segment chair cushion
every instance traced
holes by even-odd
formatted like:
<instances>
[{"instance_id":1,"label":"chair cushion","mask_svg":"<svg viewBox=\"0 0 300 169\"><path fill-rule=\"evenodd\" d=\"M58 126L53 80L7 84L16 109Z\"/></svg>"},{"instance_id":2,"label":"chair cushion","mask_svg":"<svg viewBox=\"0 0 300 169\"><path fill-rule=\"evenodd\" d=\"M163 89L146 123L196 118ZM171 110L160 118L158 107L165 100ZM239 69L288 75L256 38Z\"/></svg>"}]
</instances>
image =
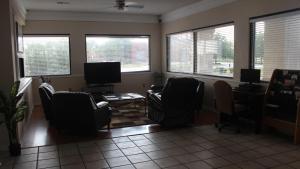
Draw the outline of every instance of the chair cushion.
<instances>
[{"instance_id":1,"label":"chair cushion","mask_svg":"<svg viewBox=\"0 0 300 169\"><path fill-rule=\"evenodd\" d=\"M153 93L149 95L149 96L151 100L157 102L155 103L161 104L161 93Z\"/></svg>"}]
</instances>

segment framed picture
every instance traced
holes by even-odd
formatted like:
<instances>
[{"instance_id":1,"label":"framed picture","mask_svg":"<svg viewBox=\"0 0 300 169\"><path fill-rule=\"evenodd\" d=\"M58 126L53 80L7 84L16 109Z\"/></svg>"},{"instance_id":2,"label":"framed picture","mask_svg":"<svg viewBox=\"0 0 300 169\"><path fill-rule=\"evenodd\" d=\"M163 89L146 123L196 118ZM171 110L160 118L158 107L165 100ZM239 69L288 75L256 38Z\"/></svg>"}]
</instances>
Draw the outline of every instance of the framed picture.
<instances>
[{"instance_id":1,"label":"framed picture","mask_svg":"<svg viewBox=\"0 0 300 169\"><path fill-rule=\"evenodd\" d=\"M24 49L23 42L23 35L22 26L20 24L16 23L16 46L17 52L22 53L23 53Z\"/></svg>"}]
</instances>

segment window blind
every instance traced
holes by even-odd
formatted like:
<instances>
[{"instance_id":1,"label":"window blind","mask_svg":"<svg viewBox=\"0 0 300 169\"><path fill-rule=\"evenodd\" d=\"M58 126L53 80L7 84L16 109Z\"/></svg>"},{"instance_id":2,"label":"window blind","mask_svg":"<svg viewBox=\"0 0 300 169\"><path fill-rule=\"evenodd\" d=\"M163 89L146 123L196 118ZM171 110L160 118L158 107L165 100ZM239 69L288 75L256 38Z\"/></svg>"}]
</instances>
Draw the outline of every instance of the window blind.
<instances>
[{"instance_id":1,"label":"window blind","mask_svg":"<svg viewBox=\"0 0 300 169\"><path fill-rule=\"evenodd\" d=\"M149 71L150 69L150 50L149 46L150 40L150 36L107 36L87 35L86 38L86 45L87 61L88 63L95 62L121 62L121 72L128 72Z\"/></svg>"},{"instance_id":2,"label":"window blind","mask_svg":"<svg viewBox=\"0 0 300 169\"><path fill-rule=\"evenodd\" d=\"M28 36L24 36L24 68L25 76L30 76L51 75L66 75L70 74L70 55L69 40L69 36L61 35L32 35Z\"/></svg>"},{"instance_id":3,"label":"window blind","mask_svg":"<svg viewBox=\"0 0 300 169\"><path fill-rule=\"evenodd\" d=\"M194 61L194 53L193 46L194 48L193 36L193 32L184 32L186 33L173 34L168 36L168 71L172 72L193 73Z\"/></svg>"},{"instance_id":4,"label":"window blind","mask_svg":"<svg viewBox=\"0 0 300 169\"><path fill-rule=\"evenodd\" d=\"M197 34L197 73L202 74L210 75L221 76L233 77L234 57L234 25L223 25L225 26L211 27L206 29L198 30L196 36Z\"/></svg>"},{"instance_id":5,"label":"window blind","mask_svg":"<svg viewBox=\"0 0 300 169\"><path fill-rule=\"evenodd\" d=\"M250 20L252 24L253 51L252 56L252 63L255 69L261 69L261 79L265 81L270 80L273 70L277 68L280 69L285 69L300 70L300 11L294 11L270 16L258 18Z\"/></svg>"}]
</instances>

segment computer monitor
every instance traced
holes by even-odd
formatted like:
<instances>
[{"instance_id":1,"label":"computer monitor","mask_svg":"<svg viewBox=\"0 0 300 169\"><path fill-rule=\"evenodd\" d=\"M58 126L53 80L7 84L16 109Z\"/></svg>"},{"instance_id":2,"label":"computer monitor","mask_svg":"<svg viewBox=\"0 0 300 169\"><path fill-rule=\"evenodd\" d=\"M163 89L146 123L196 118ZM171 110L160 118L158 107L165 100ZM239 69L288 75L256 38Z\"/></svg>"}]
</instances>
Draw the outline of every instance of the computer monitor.
<instances>
[{"instance_id":1,"label":"computer monitor","mask_svg":"<svg viewBox=\"0 0 300 169\"><path fill-rule=\"evenodd\" d=\"M240 81L243 82L247 82L251 84L252 83L259 83L260 81L260 70L258 69L241 69Z\"/></svg>"}]
</instances>

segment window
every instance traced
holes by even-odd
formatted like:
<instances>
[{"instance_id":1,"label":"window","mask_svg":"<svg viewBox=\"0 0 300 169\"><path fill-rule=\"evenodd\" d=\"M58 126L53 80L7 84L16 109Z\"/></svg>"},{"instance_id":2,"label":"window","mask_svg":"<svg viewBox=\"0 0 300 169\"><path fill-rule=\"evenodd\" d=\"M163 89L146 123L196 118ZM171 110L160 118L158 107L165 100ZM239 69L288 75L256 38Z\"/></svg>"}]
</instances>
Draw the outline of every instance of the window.
<instances>
[{"instance_id":1,"label":"window","mask_svg":"<svg viewBox=\"0 0 300 169\"><path fill-rule=\"evenodd\" d=\"M213 27L197 31L197 73L201 74L210 75L220 76L233 77L234 55L234 25L227 25L229 26Z\"/></svg>"},{"instance_id":2,"label":"window","mask_svg":"<svg viewBox=\"0 0 300 169\"><path fill-rule=\"evenodd\" d=\"M300 56L299 58L300 50L300 11L294 11L275 15L271 15L267 17L261 17L250 20L252 27L252 43L252 66L256 69L261 69L261 79L266 81L270 80L273 70L277 68L280 69L289 69L300 70Z\"/></svg>"},{"instance_id":3,"label":"window","mask_svg":"<svg viewBox=\"0 0 300 169\"><path fill-rule=\"evenodd\" d=\"M54 35L48 36L50 35L40 36L35 35L31 36L24 36L24 70L25 76L29 76L52 75L66 75L70 74L70 59L69 40L69 36L58 36Z\"/></svg>"},{"instance_id":4,"label":"window","mask_svg":"<svg viewBox=\"0 0 300 169\"><path fill-rule=\"evenodd\" d=\"M93 62L121 62L121 72L129 72L146 71L150 71L149 47L149 36L86 36L86 43L87 61L88 63Z\"/></svg>"},{"instance_id":5,"label":"window","mask_svg":"<svg viewBox=\"0 0 300 169\"><path fill-rule=\"evenodd\" d=\"M228 77L233 77L234 57L234 24L227 24L226 25L216 26L212 26L207 28L199 29L194 31L183 33L173 34L168 36L168 71L172 72L191 73L195 73L199 74L208 75Z\"/></svg>"},{"instance_id":6,"label":"window","mask_svg":"<svg viewBox=\"0 0 300 169\"><path fill-rule=\"evenodd\" d=\"M186 32L188 33L183 33L171 35L169 35L168 40L169 44L168 45L168 60L168 71L173 72L193 73L194 58L193 32Z\"/></svg>"}]
</instances>

